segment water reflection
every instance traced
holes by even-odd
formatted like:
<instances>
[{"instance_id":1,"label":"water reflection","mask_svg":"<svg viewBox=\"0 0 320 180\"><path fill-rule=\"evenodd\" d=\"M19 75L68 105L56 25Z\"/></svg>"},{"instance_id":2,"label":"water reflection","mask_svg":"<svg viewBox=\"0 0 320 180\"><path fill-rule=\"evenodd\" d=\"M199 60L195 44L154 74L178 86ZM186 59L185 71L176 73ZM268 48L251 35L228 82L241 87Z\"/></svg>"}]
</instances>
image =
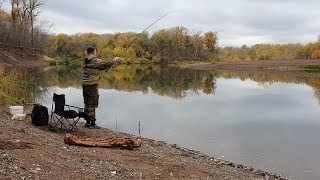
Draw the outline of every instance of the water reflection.
<instances>
[{"instance_id":1,"label":"water reflection","mask_svg":"<svg viewBox=\"0 0 320 180\"><path fill-rule=\"evenodd\" d=\"M47 86L46 81L44 76L42 76L42 69L37 68L23 69L15 69L0 67L0 97L6 99L7 103L13 103L11 104L22 103L18 101L26 102L35 102L37 97L43 93L47 92ZM16 98L10 98L10 96Z\"/></svg>"},{"instance_id":2,"label":"water reflection","mask_svg":"<svg viewBox=\"0 0 320 180\"><path fill-rule=\"evenodd\" d=\"M248 79L256 82L261 86L266 88L271 86L276 83L285 83L300 84L304 84L310 86L314 91L314 95L317 100L320 101L320 74L309 73L303 72L298 72L292 73L290 72L284 73L286 75L282 75L283 73L273 75L273 73L257 73L239 72L221 71L223 72L219 72L219 77L222 77L228 79L239 78L244 81L244 80L248 80Z\"/></svg>"},{"instance_id":3,"label":"water reflection","mask_svg":"<svg viewBox=\"0 0 320 180\"><path fill-rule=\"evenodd\" d=\"M149 92L150 89L157 94L163 96L167 96L179 99L184 98L187 94L189 92L196 94L203 92L207 94L214 94L215 88L215 73L196 70L192 70L173 68L162 68L159 66L118 66L118 67L106 73L101 73L101 77L99 87L102 89L114 89L119 91L134 92L139 91L145 93ZM75 69L64 67L60 68L54 68L48 69L45 73L50 86L57 86L62 88L71 87L81 88L82 69Z\"/></svg>"}]
</instances>

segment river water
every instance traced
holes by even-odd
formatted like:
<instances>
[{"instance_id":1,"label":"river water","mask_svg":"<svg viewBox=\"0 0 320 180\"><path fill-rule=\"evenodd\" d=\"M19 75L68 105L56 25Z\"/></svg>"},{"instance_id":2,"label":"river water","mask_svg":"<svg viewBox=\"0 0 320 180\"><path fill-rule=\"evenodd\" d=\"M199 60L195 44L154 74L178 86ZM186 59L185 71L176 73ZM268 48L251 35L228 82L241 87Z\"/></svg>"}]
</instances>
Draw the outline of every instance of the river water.
<instances>
[{"instance_id":1,"label":"river water","mask_svg":"<svg viewBox=\"0 0 320 180\"><path fill-rule=\"evenodd\" d=\"M120 66L115 69L102 74L99 91L100 95L99 107L97 111L97 122L100 126L138 135L139 131L138 124L141 123L141 136L165 141L202 152L208 155L272 172L294 179L320 179L319 155L320 149L320 107L319 103L320 87L320 78L300 74L282 75L273 75L253 73L236 73L192 70L172 68L127 66ZM72 105L83 106L81 79L82 73L81 69L63 68L51 68L44 71L37 82L39 88L38 101L51 108L52 99L52 93L65 94L67 103Z\"/></svg>"}]
</instances>

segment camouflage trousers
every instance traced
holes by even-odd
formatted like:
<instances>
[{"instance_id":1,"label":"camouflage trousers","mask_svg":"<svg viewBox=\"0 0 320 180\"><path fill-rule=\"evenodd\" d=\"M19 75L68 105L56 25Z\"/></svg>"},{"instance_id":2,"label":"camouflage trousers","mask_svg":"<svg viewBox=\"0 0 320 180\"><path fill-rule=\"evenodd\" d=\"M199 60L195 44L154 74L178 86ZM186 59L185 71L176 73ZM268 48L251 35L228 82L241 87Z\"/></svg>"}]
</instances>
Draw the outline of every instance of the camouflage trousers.
<instances>
[{"instance_id":1,"label":"camouflage trousers","mask_svg":"<svg viewBox=\"0 0 320 180\"><path fill-rule=\"evenodd\" d=\"M85 115L84 119L88 122L88 121L93 122L97 121L96 120L95 115L95 110L98 106L99 97L98 90L98 85L83 85L83 95L85 107L84 110Z\"/></svg>"}]
</instances>

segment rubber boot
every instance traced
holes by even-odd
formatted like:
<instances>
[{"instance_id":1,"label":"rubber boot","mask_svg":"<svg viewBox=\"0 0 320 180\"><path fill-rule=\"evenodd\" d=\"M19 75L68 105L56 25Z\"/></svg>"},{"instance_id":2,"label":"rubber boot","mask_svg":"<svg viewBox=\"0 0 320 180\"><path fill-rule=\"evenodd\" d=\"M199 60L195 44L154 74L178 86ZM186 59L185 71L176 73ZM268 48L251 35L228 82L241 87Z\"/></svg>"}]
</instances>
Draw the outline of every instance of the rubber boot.
<instances>
[{"instance_id":1,"label":"rubber boot","mask_svg":"<svg viewBox=\"0 0 320 180\"><path fill-rule=\"evenodd\" d=\"M92 126L91 125L90 121L87 120L85 126L86 127L88 128Z\"/></svg>"},{"instance_id":2,"label":"rubber boot","mask_svg":"<svg viewBox=\"0 0 320 180\"><path fill-rule=\"evenodd\" d=\"M95 121L91 121L91 124L90 129L101 129L101 127L96 125Z\"/></svg>"}]
</instances>

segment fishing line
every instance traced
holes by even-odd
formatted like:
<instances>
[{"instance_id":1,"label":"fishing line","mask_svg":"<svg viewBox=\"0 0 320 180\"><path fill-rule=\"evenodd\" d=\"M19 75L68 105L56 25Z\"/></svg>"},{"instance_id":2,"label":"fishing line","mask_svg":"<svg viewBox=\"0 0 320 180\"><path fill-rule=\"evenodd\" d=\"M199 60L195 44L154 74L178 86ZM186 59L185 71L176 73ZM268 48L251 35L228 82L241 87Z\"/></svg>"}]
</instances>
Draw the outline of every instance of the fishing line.
<instances>
[{"instance_id":1,"label":"fishing line","mask_svg":"<svg viewBox=\"0 0 320 180\"><path fill-rule=\"evenodd\" d=\"M118 55L118 57L122 57L120 56L124 54L123 53L127 51L140 37L142 34L152 26L162 19L171 14L178 11L182 11L180 10L175 10L170 12L169 12L165 14L159 18L147 27L140 33L138 35L123 51ZM112 67L110 67L105 70L107 71Z\"/></svg>"}]
</instances>

